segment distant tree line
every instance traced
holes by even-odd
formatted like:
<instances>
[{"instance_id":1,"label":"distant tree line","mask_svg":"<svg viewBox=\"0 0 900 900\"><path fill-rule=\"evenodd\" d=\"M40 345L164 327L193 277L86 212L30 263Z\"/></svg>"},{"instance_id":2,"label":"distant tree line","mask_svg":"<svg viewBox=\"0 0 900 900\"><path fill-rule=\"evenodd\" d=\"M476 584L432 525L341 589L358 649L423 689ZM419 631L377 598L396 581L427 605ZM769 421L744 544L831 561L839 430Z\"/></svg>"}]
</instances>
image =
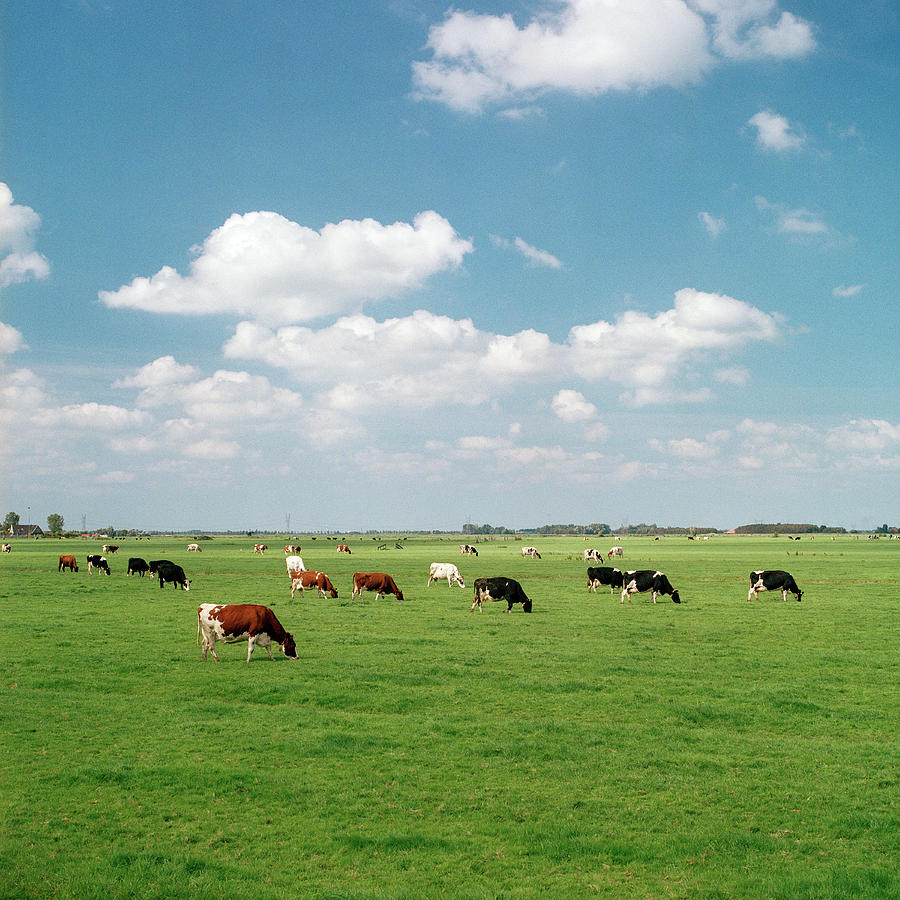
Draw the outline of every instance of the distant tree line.
<instances>
[{"instance_id":1,"label":"distant tree line","mask_svg":"<svg viewBox=\"0 0 900 900\"><path fill-rule=\"evenodd\" d=\"M774 533L809 534L825 533L842 534L847 533L845 528L836 526L815 525L807 523L759 523L739 526L735 530L735 534L770 534Z\"/></svg>"}]
</instances>

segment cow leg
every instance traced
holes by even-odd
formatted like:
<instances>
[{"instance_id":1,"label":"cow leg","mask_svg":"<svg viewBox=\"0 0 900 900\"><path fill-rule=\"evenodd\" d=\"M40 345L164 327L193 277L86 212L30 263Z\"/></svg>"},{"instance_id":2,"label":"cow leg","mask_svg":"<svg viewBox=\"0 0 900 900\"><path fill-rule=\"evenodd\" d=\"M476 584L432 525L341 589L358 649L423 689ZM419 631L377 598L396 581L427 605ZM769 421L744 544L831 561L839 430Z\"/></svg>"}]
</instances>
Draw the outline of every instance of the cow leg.
<instances>
[{"instance_id":1,"label":"cow leg","mask_svg":"<svg viewBox=\"0 0 900 900\"><path fill-rule=\"evenodd\" d=\"M655 605L657 601L657 593L656 591L652 591L652 601Z\"/></svg>"},{"instance_id":2,"label":"cow leg","mask_svg":"<svg viewBox=\"0 0 900 900\"><path fill-rule=\"evenodd\" d=\"M256 641L256 636L251 635L248 639L248 650L246 662L249 663L250 661L251 655L255 647Z\"/></svg>"},{"instance_id":3,"label":"cow leg","mask_svg":"<svg viewBox=\"0 0 900 900\"><path fill-rule=\"evenodd\" d=\"M782 590L783 598L783 602L786 602L788 591L785 589Z\"/></svg>"},{"instance_id":4,"label":"cow leg","mask_svg":"<svg viewBox=\"0 0 900 900\"><path fill-rule=\"evenodd\" d=\"M753 588L751 587L748 592L747 601L747 602L751 602L751 598L756 599L757 595Z\"/></svg>"}]
</instances>

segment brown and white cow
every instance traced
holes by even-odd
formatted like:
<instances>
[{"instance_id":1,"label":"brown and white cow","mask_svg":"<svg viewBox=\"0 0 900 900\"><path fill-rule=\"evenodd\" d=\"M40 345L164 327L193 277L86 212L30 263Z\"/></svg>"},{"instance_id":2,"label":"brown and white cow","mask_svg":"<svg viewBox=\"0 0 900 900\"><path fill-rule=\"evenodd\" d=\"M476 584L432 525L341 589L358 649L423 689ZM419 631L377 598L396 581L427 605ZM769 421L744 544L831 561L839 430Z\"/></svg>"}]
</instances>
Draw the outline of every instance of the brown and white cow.
<instances>
[{"instance_id":1,"label":"brown and white cow","mask_svg":"<svg viewBox=\"0 0 900 900\"><path fill-rule=\"evenodd\" d=\"M301 546L288 544L284 546L284 552L286 555L293 554L299 554L301 551Z\"/></svg>"},{"instance_id":2,"label":"brown and white cow","mask_svg":"<svg viewBox=\"0 0 900 900\"><path fill-rule=\"evenodd\" d=\"M337 547L337 552L344 552L350 555L352 555L349 545L343 544L339 544Z\"/></svg>"},{"instance_id":3,"label":"brown and white cow","mask_svg":"<svg viewBox=\"0 0 900 900\"><path fill-rule=\"evenodd\" d=\"M200 546L196 543L192 543L187 546L187 552L202 552Z\"/></svg>"},{"instance_id":4,"label":"brown and white cow","mask_svg":"<svg viewBox=\"0 0 900 900\"><path fill-rule=\"evenodd\" d=\"M8 543L4 543L0 548L0 552L6 553L10 553L11 551L11 545Z\"/></svg>"},{"instance_id":5,"label":"brown and white cow","mask_svg":"<svg viewBox=\"0 0 900 900\"><path fill-rule=\"evenodd\" d=\"M107 544L102 546L102 552L105 554L112 554L116 553L119 549L119 545L113 545Z\"/></svg>"},{"instance_id":6,"label":"brown and white cow","mask_svg":"<svg viewBox=\"0 0 900 900\"><path fill-rule=\"evenodd\" d=\"M297 589L302 594L305 589L315 589L322 598L326 597L327 590L333 598L338 598L338 593L327 575L322 572L306 570L290 572L291 582L291 598Z\"/></svg>"},{"instance_id":7,"label":"brown and white cow","mask_svg":"<svg viewBox=\"0 0 900 900\"><path fill-rule=\"evenodd\" d=\"M249 663L254 647L258 643L266 649L270 659L274 659L271 649L272 642L278 644L286 657L297 660L298 656L294 637L284 629L271 609L263 605L251 604L201 604L198 609L198 624L197 641L202 643L202 659L206 660L207 650L211 650L214 660L219 661L214 645L218 639L230 643L248 640L247 664Z\"/></svg>"},{"instance_id":8,"label":"brown and white cow","mask_svg":"<svg viewBox=\"0 0 900 900\"><path fill-rule=\"evenodd\" d=\"M359 595L364 591L376 591L376 602L383 594L394 594L401 602L404 596L391 576L383 573L353 573L353 584L352 597Z\"/></svg>"},{"instance_id":9,"label":"brown and white cow","mask_svg":"<svg viewBox=\"0 0 900 900\"><path fill-rule=\"evenodd\" d=\"M266 544L255 544L253 552L263 555L268 548Z\"/></svg>"},{"instance_id":10,"label":"brown and white cow","mask_svg":"<svg viewBox=\"0 0 900 900\"><path fill-rule=\"evenodd\" d=\"M607 556L607 559L614 557L623 557L623 548L620 546L615 546L609 549Z\"/></svg>"},{"instance_id":11,"label":"brown and white cow","mask_svg":"<svg viewBox=\"0 0 900 900\"><path fill-rule=\"evenodd\" d=\"M67 570L78 573L78 568L75 556L73 555L60 555L59 558L58 572L61 571Z\"/></svg>"}]
</instances>

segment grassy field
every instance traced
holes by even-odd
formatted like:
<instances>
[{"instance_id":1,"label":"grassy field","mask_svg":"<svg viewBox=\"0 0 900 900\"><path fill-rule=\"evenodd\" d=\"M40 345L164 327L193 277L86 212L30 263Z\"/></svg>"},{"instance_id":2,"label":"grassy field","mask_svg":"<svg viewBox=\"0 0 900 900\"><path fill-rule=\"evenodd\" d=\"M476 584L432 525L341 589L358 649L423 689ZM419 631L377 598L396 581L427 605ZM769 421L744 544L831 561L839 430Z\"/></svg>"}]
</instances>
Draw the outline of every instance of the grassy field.
<instances>
[{"instance_id":1,"label":"grassy field","mask_svg":"<svg viewBox=\"0 0 900 900\"><path fill-rule=\"evenodd\" d=\"M0 563L0 896L7 897L645 897L900 898L898 628L900 542L715 536L710 542L627 538L621 568L662 568L682 595L682 605L586 592L584 547L609 548L609 539L535 538L542 560L523 560L515 540L479 543L479 558L460 557L457 538L417 537L400 542L352 537L350 558L321 537L300 539L305 564L329 573L341 597L291 596L279 541L263 558L251 554L253 538L205 540L201 555L184 552L189 540L123 541L109 577L87 573L85 556L100 549L93 541L18 541ZM222 663L200 662L195 611L201 602L257 602L271 606L298 643L300 661L269 660L261 647L247 666L245 645L217 645ZM535 605L531 616L496 603L470 614L474 577L503 574L519 579ZM193 581L189 593L123 575L130 555L175 560ZM747 604L748 574L753 568L787 568L805 591L802 604L768 593ZM350 599L351 574L356 571L388 571L406 597ZM458 563L468 588L425 587L431 561ZM57 573L57 556L75 552L81 572Z\"/></svg>"}]
</instances>

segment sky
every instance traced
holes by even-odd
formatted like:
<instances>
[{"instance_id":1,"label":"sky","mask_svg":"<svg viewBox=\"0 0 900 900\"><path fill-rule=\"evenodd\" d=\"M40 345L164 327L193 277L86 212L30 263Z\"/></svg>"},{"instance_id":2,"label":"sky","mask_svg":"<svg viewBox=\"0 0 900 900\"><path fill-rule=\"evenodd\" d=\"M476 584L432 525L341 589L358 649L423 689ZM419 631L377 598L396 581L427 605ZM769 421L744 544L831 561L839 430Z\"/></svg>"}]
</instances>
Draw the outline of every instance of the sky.
<instances>
[{"instance_id":1,"label":"sky","mask_svg":"<svg viewBox=\"0 0 900 900\"><path fill-rule=\"evenodd\" d=\"M28 525L61 513L68 528L328 531L462 528L466 523L525 528L552 523L660 524L724 528L755 522L808 522L864 529L899 522L900 410L897 374L900 283L900 8L888 0L497 0L326 3L97 0L7 1L0 36L0 506Z\"/></svg>"}]
</instances>

